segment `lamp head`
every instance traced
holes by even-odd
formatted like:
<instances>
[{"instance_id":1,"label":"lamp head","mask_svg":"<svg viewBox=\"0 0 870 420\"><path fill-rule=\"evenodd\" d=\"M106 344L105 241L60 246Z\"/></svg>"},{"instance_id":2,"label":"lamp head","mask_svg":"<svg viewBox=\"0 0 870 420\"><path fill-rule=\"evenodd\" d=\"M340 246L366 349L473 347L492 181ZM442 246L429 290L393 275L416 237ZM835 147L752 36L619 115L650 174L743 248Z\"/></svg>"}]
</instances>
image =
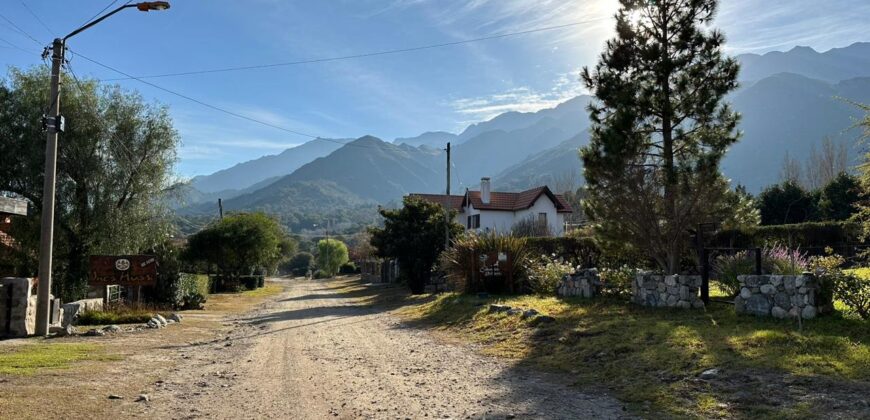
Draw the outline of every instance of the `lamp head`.
<instances>
[{"instance_id":1,"label":"lamp head","mask_svg":"<svg viewBox=\"0 0 870 420\"><path fill-rule=\"evenodd\" d=\"M165 1L155 1L151 2L144 2L136 4L136 8L140 11L148 12L149 11L160 11L165 10L170 8L170 4Z\"/></svg>"}]
</instances>

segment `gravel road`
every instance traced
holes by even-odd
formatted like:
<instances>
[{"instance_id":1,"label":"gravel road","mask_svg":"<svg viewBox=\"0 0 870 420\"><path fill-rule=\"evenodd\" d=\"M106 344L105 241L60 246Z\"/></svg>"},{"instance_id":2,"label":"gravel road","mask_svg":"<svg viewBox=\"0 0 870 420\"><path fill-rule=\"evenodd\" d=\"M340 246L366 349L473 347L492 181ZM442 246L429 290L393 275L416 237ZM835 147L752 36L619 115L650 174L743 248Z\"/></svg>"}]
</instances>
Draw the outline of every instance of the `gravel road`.
<instances>
[{"instance_id":1,"label":"gravel road","mask_svg":"<svg viewBox=\"0 0 870 420\"><path fill-rule=\"evenodd\" d=\"M598 394L586 394L568 384L563 378L519 368L508 362L480 355L467 346L440 342L427 331L403 326L389 311L388 307L372 303L345 289L350 280L313 281L285 279L286 291L260 310L235 320L232 333L219 339L172 348L165 350L186 361L157 382L145 415L162 418L277 418L296 419L349 418L405 419L434 418L624 418L626 414L618 400Z\"/></svg>"}]
</instances>

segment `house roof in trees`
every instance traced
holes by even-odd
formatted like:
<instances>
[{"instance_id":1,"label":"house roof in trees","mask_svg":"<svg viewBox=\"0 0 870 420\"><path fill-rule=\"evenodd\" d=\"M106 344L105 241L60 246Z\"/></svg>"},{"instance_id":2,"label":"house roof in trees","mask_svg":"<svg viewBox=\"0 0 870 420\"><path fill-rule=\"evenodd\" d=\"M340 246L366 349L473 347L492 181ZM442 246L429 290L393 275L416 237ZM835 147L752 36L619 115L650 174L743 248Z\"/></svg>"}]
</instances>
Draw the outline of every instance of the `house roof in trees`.
<instances>
[{"instance_id":1,"label":"house roof in trees","mask_svg":"<svg viewBox=\"0 0 870 420\"><path fill-rule=\"evenodd\" d=\"M573 211L568 203L563 196L555 194L546 186L543 186L519 192L490 192L490 203L483 203L480 191L468 191L462 205L464 208L468 202L476 209L481 210L506 211L516 211L528 209L542 196L547 196L554 204L558 213L572 213Z\"/></svg>"},{"instance_id":2,"label":"house roof in trees","mask_svg":"<svg viewBox=\"0 0 870 420\"><path fill-rule=\"evenodd\" d=\"M0 215L16 215L27 216L27 201L8 197L0 196Z\"/></svg>"},{"instance_id":3,"label":"house roof in trees","mask_svg":"<svg viewBox=\"0 0 870 420\"><path fill-rule=\"evenodd\" d=\"M552 193L548 187L543 186L520 192L490 192L490 202L486 204L482 202L479 191L467 191L465 196L449 195L449 208L462 212L469 203L476 209L480 210L503 211L517 211L531 208L541 195L546 195L554 204L558 213L570 213L574 211L562 195ZM409 196L444 205L447 196L443 194L422 194L414 193Z\"/></svg>"}]
</instances>

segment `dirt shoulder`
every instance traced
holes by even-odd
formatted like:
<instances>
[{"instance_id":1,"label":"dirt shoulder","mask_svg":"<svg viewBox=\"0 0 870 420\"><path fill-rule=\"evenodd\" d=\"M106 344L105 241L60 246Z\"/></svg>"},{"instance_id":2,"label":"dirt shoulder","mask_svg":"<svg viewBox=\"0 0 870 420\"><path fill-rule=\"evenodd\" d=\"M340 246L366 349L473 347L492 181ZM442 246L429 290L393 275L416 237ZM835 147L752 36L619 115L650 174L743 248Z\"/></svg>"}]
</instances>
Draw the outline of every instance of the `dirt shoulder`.
<instances>
[{"instance_id":1,"label":"dirt shoulder","mask_svg":"<svg viewBox=\"0 0 870 420\"><path fill-rule=\"evenodd\" d=\"M187 362L168 349L212 340L232 330L233 325L231 319L260 305L283 291L283 283L272 283L265 288L240 294L220 294L211 296L205 310L180 312L184 318L182 322L157 330L148 329L133 331L134 326L121 326L125 331L100 337L79 336L47 339L39 338L19 339L0 341L0 353L32 357L38 367L29 372L0 373L0 418L28 419L33 418L116 418L138 417L143 413L143 404L134 402L138 395L153 392L156 381L171 374ZM45 367L41 357L61 358L54 367ZM109 399L109 395L117 395L123 399Z\"/></svg>"}]
</instances>

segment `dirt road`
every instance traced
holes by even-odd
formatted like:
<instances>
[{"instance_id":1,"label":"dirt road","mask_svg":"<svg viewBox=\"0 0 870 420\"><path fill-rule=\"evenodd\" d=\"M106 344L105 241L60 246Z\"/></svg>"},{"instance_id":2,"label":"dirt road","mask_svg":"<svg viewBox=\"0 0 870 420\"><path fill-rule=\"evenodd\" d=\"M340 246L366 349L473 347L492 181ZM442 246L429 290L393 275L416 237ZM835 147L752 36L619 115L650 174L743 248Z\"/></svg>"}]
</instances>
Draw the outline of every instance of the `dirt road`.
<instances>
[{"instance_id":1,"label":"dirt road","mask_svg":"<svg viewBox=\"0 0 870 420\"><path fill-rule=\"evenodd\" d=\"M162 418L281 418L296 419L337 418L617 418L626 416L619 401L600 395L588 395L568 386L561 378L523 370L502 361L478 355L468 347L439 342L426 331L403 327L389 312L389 304L372 302L372 292L346 279L329 281L286 280L287 291L261 310L235 320L232 333L220 339L165 350L186 361L157 381L148 403L140 405L136 414Z\"/></svg>"}]
</instances>

